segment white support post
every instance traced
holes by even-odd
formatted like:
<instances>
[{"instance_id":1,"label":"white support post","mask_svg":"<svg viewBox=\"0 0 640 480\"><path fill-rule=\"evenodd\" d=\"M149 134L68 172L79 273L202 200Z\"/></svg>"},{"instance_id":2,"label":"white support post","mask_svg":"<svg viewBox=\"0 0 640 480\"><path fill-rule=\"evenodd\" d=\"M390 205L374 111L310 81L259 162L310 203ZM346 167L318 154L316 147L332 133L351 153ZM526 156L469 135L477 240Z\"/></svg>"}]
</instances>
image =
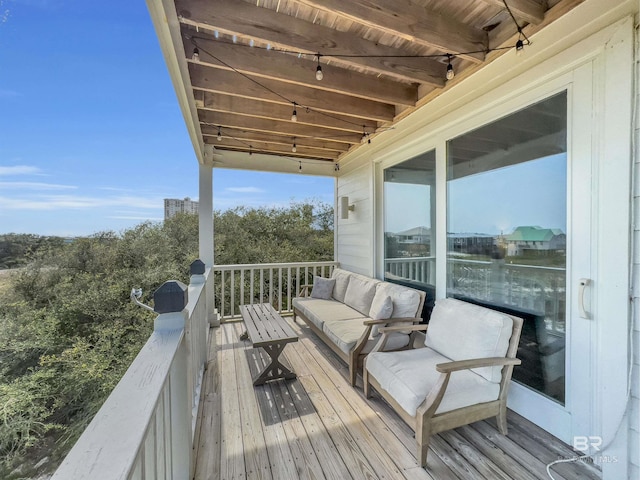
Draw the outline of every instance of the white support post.
<instances>
[{"instance_id":1,"label":"white support post","mask_svg":"<svg viewBox=\"0 0 640 480\"><path fill-rule=\"evenodd\" d=\"M200 164L199 167L199 257L209 269L214 266L214 235L213 212L213 170L211 166ZM206 286L207 292L207 300L212 303L208 309L209 323L213 326L219 326L219 317L213 305L214 295L214 281L209 281Z\"/></svg>"}]
</instances>

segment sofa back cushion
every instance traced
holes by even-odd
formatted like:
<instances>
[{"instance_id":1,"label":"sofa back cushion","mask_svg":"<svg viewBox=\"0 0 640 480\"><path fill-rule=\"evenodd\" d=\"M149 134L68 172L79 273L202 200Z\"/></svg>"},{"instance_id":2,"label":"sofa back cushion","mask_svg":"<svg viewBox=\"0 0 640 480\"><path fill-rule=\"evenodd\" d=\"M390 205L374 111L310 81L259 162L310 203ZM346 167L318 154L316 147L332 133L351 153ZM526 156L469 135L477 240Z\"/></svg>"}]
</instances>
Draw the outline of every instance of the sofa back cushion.
<instances>
[{"instance_id":1,"label":"sofa back cushion","mask_svg":"<svg viewBox=\"0 0 640 480\"><path fill-rule=\"evenodd\" d=\"M356 274L351 274L345 295L344 302L347 305L361 313L368 316L373 299L376 292L376 285L380 281Z\"/></svg>"},{"instance_id":2,"label":"sofa back cushion","mask_svg":"<svg viewBox=\"0 0 640 480\"><path fill-rule=\"evenodd\" d=\"M389 296L393 303L393 310L389 318L412 318L419 317L422 313L418 311L421 301L420 292L411 288L387 282L380 282L376 287L376 297L383 298Z\"/></svg>"},{"instance_id":3,"label":"sofa back cushion","mask_svg":"<svg viewBox=\"0 0 640 480\"><path fill-rule=\"evenodd\" d=\"M344 303L347 289L349 281L352 273L342 269L335 268L332 273L332 278L335 279L335 285L333 291L333 298L338 301Z\"/></svg>"},{"instance_id":4,"label":"sofa back cushion","mask_svg":"<svg viewBox=\"0 0 640 480\"><path fill-rule=\"evenodd\" d=\"M437 300L430 319L425 339L425 345L454 361L480 358L497 357L505 357L508 347L513 328L513 321L509 316L493 310L451 298ZM485 367L472 370L491 382L500 383L502 367Z\"/></svg>"}]
</instances>

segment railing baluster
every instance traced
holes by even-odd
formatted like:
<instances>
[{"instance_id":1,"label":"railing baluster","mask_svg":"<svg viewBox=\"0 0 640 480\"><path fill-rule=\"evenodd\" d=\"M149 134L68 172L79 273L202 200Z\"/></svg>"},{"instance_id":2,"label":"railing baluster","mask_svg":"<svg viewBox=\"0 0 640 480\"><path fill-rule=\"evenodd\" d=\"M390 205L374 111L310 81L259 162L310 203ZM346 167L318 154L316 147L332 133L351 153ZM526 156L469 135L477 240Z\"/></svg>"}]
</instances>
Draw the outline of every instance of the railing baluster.
<instances>
[{"instance_id":1,"label":"railing baluster","mask_svg":"<svg viewBox=\"0 0 640 480\"><path fill-rule=\"evenodd\" d=\"M278 271L278 311L282 312L282 296L283 290L282 283L283 279L282 274L282 268L279 268Z\"/></svg>"},{"instance_id":2,"label":"railing baluster","mask_svg":"<svg viewBox=\"0 0 640 480\"><path fill-rule=\"evenodd\" d=\"M290 312L293 310L292 307L292 300L291 289L292 285L291 272L291 267L288 267L287 270L287 311Z\"/></svg>"},{"instance_id":3,"label":"railing baluster","mask_svg":"<svg viewBox=\"0 0 640 480\"><path fill-rule=\"evenodd\" d=\"M252 304L254 303L254 291L255 273L255 269L251 267L250 272L250 299L249 303Z\"/></svg>"},{"instance_id":4,"label":"railing baluster","mask_svg":"<svg viewBox=\"0 0 640 480\"><path fill-rule=\"evenodd\" d=\"M269 304L273 305L273 267L269 268Z\"/></svg>"},{"instance_id":5,"label":"railing baluster","mask_svg":"<svg viewBox=\"0 0 640 480\"><path fill-rule=\"evenodd\" d=\"M232 317L235 315L235 269L230 270L230 308L231 312L230 313Z\"/></svg>"},{"instance_id":6,"label":"railing baluster","mask_svg":"<svg viewBox=\"0 0 640 480\"><path fill-rule=\"evenodd\" d=\"M245 273L244 269L240 269L240 298L239 305L244 304L246 303L245 298L245 284L244 286L245 278Z\"/></svg>"},{"instance_id":7,"label":"railing baluster","mask_svg":"<svg viewBox=\"0 0 640 480\"><path fill-rule=\"evenodd\" d=\"M225 299L226 295L225 288L226 283L225 280L225 270L221 270L221 310L220 314L223 318L225 315Z\"/></svg>"}]
</instances>

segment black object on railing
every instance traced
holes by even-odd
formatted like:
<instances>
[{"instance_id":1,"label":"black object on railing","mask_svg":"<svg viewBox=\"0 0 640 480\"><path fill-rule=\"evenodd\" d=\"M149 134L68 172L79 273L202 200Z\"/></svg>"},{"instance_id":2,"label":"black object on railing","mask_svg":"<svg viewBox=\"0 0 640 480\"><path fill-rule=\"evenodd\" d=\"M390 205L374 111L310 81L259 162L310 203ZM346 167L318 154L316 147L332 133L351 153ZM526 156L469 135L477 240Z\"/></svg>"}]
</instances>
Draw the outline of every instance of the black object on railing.
<instances>
[{"instance_id":1,"label":"black object on railing","mask_svg":"<svg viewBox=\"0 0 640 480\"><path fill-rule=\"evenodd\" d=\"M200 259L196 259L191 263L190 268L190 274L193 275L204 275L205 271L205 264Z\"/></svg>"},{"instance_id":2,"label":"black object on railing","mask_svg":"<svg viewBox=\"0 0 640 480\"><path fill-rule=\"evenodd\" d=\"M159 314L175 312L181 312L186 306L188 302L188 290L186 285L176 280L171 280L166 282L154 292L154 311Z\"/></svg>"}]
</instances>

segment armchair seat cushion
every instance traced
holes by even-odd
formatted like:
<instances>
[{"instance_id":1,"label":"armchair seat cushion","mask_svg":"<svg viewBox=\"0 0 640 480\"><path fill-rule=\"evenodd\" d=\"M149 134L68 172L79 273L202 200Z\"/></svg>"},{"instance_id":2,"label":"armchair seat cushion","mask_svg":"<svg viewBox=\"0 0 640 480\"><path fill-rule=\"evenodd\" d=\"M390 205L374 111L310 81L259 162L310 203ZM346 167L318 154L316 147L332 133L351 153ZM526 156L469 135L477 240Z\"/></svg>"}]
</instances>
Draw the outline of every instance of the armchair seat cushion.
<instances>
[{"instance_id":1,"label":"armchair seat cushion","mask_svg":"<svg viewBox=\"0 0 640 480\"><path fill-rule=\"evenodd\" d=\"M375 378L383 389L411 416L415 416L417 410L438 380L441 374L437 371L435 366L440 363L445 363L452 360L427 347L396 352L375 352L368 355L365 367L371 376ZM500 385L489 381L482 376L468 370L452 372L444 397L436 412L438 414L464 407L481 403L497 400L499 395Z\"/></svg>"},{"instance_id":2,"label":"armchair seat cushion","mask_svg":"<svg viewBox=\"0 0 640 480\"><path fill-rule=\"evenodd\" d=\"M326 319L338 320L343 321L349 319L360 319L361 322L367 319L362 314L348 306L338 301L312 298L307 297L305 298L300 297L293 299L293 306L299 310L305 317L317 327L322 330L324 323Z\"/></svg>"},{"instance_id":3,"label":"armchair seat cushion","mask_svg":"<svg viewBox=\"0 0 640 480\"><path fill-rule=\"evenodd\" d=\"M362 323L369 318L364 317L359 319L342 320L334 318L328 319L324 322L323 331L340 350L347 354L351 352L367 327ZM409 341L409 336L405 334L397 332L390 335L386 345L386 349L391 350L402 348L408 345ZM368 341L361 353L367 353L371 351L379 339L379 337L370 336Z\"/></svg>"}]
</instances>

